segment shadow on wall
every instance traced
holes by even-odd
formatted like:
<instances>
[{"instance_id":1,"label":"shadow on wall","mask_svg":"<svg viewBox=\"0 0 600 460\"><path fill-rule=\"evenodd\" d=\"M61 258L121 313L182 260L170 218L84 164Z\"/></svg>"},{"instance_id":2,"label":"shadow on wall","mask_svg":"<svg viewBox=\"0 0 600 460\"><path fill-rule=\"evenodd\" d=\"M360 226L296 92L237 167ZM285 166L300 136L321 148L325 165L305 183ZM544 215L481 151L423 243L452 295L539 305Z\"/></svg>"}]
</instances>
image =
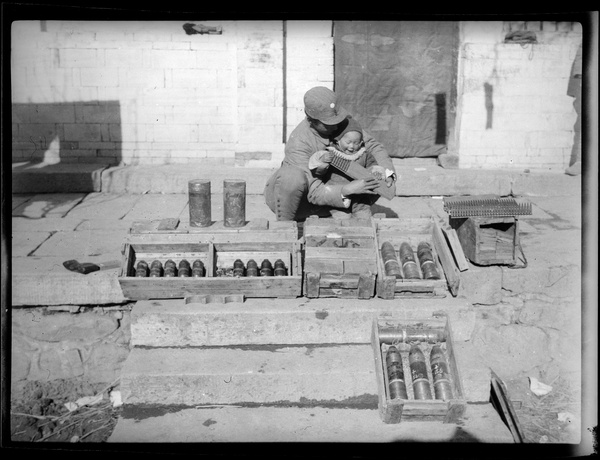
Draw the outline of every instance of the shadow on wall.
<instances>
[{"instance_id":1,"label":"shadow on wall","mask_svg":"<svg viewBox=\"0 0 600 460\"><path fill-rule=\"evenodd\" d=\"M12 163L27 163L19 167L30 169L54 167L59 164L93 164L116 165L120 163L122 155L121 148L122 139L120 101L84 101L79 102L51 103L12 103Z\"/></svg>"}]
</instances>

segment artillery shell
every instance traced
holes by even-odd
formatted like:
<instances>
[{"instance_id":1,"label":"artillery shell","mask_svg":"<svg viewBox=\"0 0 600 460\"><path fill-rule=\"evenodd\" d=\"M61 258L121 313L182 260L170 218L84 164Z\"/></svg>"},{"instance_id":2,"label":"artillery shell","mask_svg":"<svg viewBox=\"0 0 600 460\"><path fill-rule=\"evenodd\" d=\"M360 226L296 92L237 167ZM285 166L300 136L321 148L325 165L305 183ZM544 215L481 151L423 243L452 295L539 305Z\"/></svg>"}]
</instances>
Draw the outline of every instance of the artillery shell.
<instances>
[{"instance_id":1,"label":"artillery shell","mask_svg":"<svg viewBox=\"0 0 600 460\"><path fill-rule=\"evenodd\" d=\"M435 263L432 250L430 245L426 242L422 242L418 244L417 252L417 256L419 260L422 273L424 279L441 279Z\"/></svg>"},{"instance_id":2,"label":"artillery shell","mask_svg":"<svg viewBox=\"0 0 600 460\"><path fill-rule=\"evenodd\" d=\"M147 277L149 269L148 265L145 261L141 260L142 261L139 261L136 267L135 276L138 277Z\"/></svg>"},{"instance_id":3,"label":"artillery shell","mask_svg":"<svg viewBox=\"0 0 600 460\"><path fill-rule=\"evenodd\" d=\"M266 259L265 258L261 264L260 271L260 276L273 276L273 269L272 265L270 261Z\"/></svg>"},{"instance_id":4,"label":"artillery shell","mask_svg":"<svg viewBox=\"0 0 600 460\"><path fill-rule=\"evenodd\" d=\"M386 363L388 375L388 382L390 399L408 399L408 396L405 383L402 358L399 352L395 346L390 346L387 351L386 356Z\"/></svg>"},{"instance_id":5,"label":"artillery shell","mask_svg":"<svg viewBox=\"0 0 600 460\"><path fill-rule=\"evenodd\" d=\"M162 264L159 260L155 260L151 263L149 276L152 277L162 277L163 273L163 268Z\"/></svg>"},{"instance_id":6,"label":"artillery shell","mask_svg":"<svg viewBox=\"0 0 600 460\"><path fill-rule=\"evenodd\" d=\"M400 266L397 259L395 250L393 246L390 242L383 242L381 246L381 254L383 261L386 275L391 276L395 276L397 279L402 278Z\"/></svg>"},{"instance_id":7,"label":"artillery shell","mask_svg":"<svg viewBox=\"0 0 600 460\"><path fill-rule=\"evenodd\" d=\"M205 227L210 226L212 222L211 217L211 182L208 180L202 180L196 179L188 182L189 211L190 225L192 227Z\"/></svg>"},{"instance_id":8,"label":"artillery shell","mask_svg":"<svg viewBox=\"0 0 600 460\"><path fill-rule=\"evenodd\" d=\"M246 198L246 182L238 180L225 180L223 183L223 196L224 226L227 227L240 227L244 226L246 222L245 218Z\"/></svg>"},{"instance_id":9,"label":"artillery shell","mask_svg":"<svg viewBox=\"0 0 600 460\"><path fill-rule=\"evenodd\" d=\"M427 373L427 368L425 356L419 347L413 344L409 352L409 363L413 385L414 399L419 400L427 400L432 399L431 388Z\"/></svg>"},{"instance_id":10,"label":"artillery shell","mask_svg":"<svg viewBox=\"0 0 600 460\"><path fill-rule=\"evenodd\" d=\"M233 276L241 277L244 276L245 270L244 264L243 263L240 259L236 259L234 262L233 267L233 273L232 271Z\"/></svg>"},{"instance_id":11,"label":"artillery shell","mask_svg":"<svg viewBox=\"0 0 600 460\"><path fill-rule=\"evenodd\" d=\"M434 390L436 399L447 400L453 399L453 393L451 384L449 367L443 349L438 345L432 347L430 355L430 360L433 377Z\"/></svg>"},{"instance_id":12,"label":"artillery shell","mask_svg":"<svg viewBox=\"0 0 600 460\"><path fill-rule=\"evenodd\" d=\"M164 267L164 272L163 276L166 277L175 277L176 275L177 268L176 263L171 259L169 259L165 262Z\"/></svg>"},{"instance_id":13,"label":"artillery shell","mask_svg":"<svg viewBox=\"0 0 600 460\"><path fill-rule=\"evenodd\" d=\"M246 272L246 276L251 277L255 276L259 276L259 269L257 264L255 260L251 259L247 262Z\"/></svg>"},{"instance_id":14,"label":"artillery shell","mask_svg":"<svg viewBox=\"0 0 600 460\"><path fill-rule=\"evenodd\" d=\"M191 272L191 268L189 262L184 259L180 261L178 269L178 276L181 277L189 277Z\"/></svg>"},{"instance_id":15,"label":"artillery shell","mask_svg":"<svg viewBox=\"0 0 600 460\"><path fill-rule=\"evenodd\" d=\"M205 267L202 261L200 260L196 260L193 262L192 269L192 277L204 277L205 275Z\"/></svg>"},{"instance_id":16,"label":"artillery shell","mask_svg":"<svg viewBox=\"0 0 600 460\"><path fill-rule=\"evenodd\" d=\"M278 259L275 261L274 268L274 276L286 276L287 274L287 270L284 263L282 259Z\"/></svg>"},{"instance_id":17,"label":"artillery shell","mask_svg":"<svg viewBox=\"0 0 600 460\"><path fill-rule=\"evenodd\" d=\"M438 329L426 329L385 327L379 329L379 338L380 342L390 344L396 342L416 342L414 341L425 342L435 344L446 340L445 331Z\"/></svg>"},{"instance_id":18,"label":"artillery shell","mask_svg":"<svg viewBox=\"0 0 600 460\"><path fill-rule=\"evenodd\" d=\"M400 260L402 264L402 269L404 274L404 278L409 279L421 279L418 269L414 256L413 250L409 243L403 242L400 246L399 252Z\"/></svg>"}]
</instances>

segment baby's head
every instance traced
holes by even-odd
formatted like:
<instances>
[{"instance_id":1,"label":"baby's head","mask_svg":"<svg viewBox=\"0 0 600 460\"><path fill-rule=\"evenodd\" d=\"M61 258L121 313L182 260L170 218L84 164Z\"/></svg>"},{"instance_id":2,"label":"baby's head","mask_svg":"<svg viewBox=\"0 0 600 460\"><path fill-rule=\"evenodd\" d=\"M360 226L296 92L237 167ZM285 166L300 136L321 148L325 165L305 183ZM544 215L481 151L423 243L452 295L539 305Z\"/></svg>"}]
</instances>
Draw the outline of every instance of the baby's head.
<instances>
[{"instance_id":1,"label":"baby's head","mask_svg":"<svg viewBox=\"0 0 600 460\"><path fill-rule=\"evenodd\" d=\"M347 118L348 122L341 132L334 137L335 142L340 152L350 154L357 152L362 147L363 141L362 129L358 122L357 122L352 118Z\"/></svg>"}]
</instances>

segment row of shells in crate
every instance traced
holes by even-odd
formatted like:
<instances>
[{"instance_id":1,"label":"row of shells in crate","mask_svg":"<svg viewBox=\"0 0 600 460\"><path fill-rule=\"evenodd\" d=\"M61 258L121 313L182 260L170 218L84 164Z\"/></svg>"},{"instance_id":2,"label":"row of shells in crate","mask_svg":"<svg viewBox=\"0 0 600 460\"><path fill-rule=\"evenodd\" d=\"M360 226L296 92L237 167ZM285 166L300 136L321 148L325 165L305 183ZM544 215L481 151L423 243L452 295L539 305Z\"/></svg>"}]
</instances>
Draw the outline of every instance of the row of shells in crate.
<instances>
[{"instance_id":1,"label":"row of shells in crate","mask_svg":"<svg viewBox=\"0 0 600 460\"><path fill-rule=\"evenodd\" d=\"M381 350L386 369L387 385L390 399L417 400L430 400L434 399L448 401L454 398L453 384L450 370L446 356L444 344L437 343L432 345L422 344L410 344L407 350L399 344L381 344ZM404 378L407 374L410 378Z\"/></svg>"},{"instance_id":2,"label":"row of shells in crate","mask_svg":"<svg viewBox=\"0 0 600 460\"><path fill-rule=\"evenodd\" d=\"M163 263L159 260L154 260L149 264L144 259L137 262L135 270L135 277L203 277L207 276L207 271L203 261L199 259L195 260L191 263L186 259L182 259L178 265L173 259L169 259ZM215 271L215 276L220 277L227 276L231 277L276 276L287 276L287 269L283 260L278 259L273 263L265 258L260 265L253 259L248 260L246 264L240 259L236 259L231 267L218 267Z\"/></svg>"},{"instance_id":3,"label":"row of shells in crate","mask_svg":"<svg viewBox=\"0 0 600 460\"><path fill-rule=\"evenodd\" d=\"M390 241L386 241L381 244L380 249L386 276L394 276L398 279L421 279L438 280L441 278L435 260L431 246L428 242L422 241L418 245L415 259L415 253L412 246L407 242L401 242L398 252ZM417 265L417 258L419 262Z\"/></svg>"}]
</instances>

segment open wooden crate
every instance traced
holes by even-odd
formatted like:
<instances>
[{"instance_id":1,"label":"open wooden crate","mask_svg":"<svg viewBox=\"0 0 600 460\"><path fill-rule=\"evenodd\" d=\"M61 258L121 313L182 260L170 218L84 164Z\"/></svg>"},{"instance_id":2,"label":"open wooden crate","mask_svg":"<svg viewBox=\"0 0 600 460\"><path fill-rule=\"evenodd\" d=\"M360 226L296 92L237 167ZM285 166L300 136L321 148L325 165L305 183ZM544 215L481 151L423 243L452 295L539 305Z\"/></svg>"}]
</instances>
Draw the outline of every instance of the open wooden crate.
<instances>
[{"instance_id":1,"label":"open wooden crate","mask_svg":"<svg viewBox=\"0 0 600 460\"><path fill-rule=\"evenodd\" d=\"M310 298L323 297L355 298L366 299L374 296L377 268L375 234L373 223L371 219L358 219L354 218L342 220L327 218L310 217L304 223L304 253L305 295Z\"/></svg>"},{"instance_id":2,"label":"open wooden crate","mask_svg":"<svg viewBox=\"0 0 600 460\"><path fill-rule=\"evenodd\" d=\"M392 299L396 297L417 296L431 296L442 297L446 295L449 289L453 296L457 295L459 284L459 273L447 242L438 224L433 218L374 218L377 245L376 256L378 273L376 290L377 296L386 299ZM398 278L386 274L384 262L381 253L381 245L387 241L393 245L400 265L399 252L400 245L404 242L408 242L413 249L416 263L421 279ZM422 279L422 272L417 256L417 247L420 242L429 242L440 279Z\"/></svg>"},{"instance_id":3,"label":"open wooden crate","mask_svg":"<svg viewBox=\"0 0 600 460\"><path fill-rule=\"evenodd\" d=\"M379 399L378 407L381 419L386 423L393 424L403 421L439 421L445 423L458 423L464 415L467 407L459 371L454 354L451 329L448 319L434 318L422 320L405 320L391 316L381 316L374 319L371 334ZM432 394L435 398L435 392L429 354L433 345L439 345L443 351L449 368L452 393L452 399L443 400L439 399L415 399L408 357L408 353L412 344L418 344L426 358L428 375ZM405 381L408 399L390 399L388 372L386 362L386 353L391 345L395 345L402 357Z\"/></svg>"},{"instance_id":4,"label":"open wooden crate","mask_svg":"<svg viewBox=\"0 0 600 460\"><path fill-rule=\"evenodd\" d=\"M247 297L270 297L293 298L302 295L302 275L301 244L297 237L297 227L293 221L294 232L290 232L291 225L274 225L272 230L266 229L250 231L233 231L228 229L223 232L188 232L187 228L165 232L148 231L148 226L135 226L131 229L137 231L128 235L123 247L123 262L118 279L124 294L128 299L137 300L168 298L183 298L195 295L222 295L241 294ZM169 258L177 264L184 258L191 264L196 260L201 260L206 270L205 277L135 277L135 267L140 260L144 260L150 265L153 260L159 260L163 265ZM249 259L254 259L259 266L265 258L273 264L280 258L285 264L287 271L286 276L265 276L249 277L217 276L219 269L231 267L236 259L241 259L245 266Z\"/></svg>"}]
</instances>

